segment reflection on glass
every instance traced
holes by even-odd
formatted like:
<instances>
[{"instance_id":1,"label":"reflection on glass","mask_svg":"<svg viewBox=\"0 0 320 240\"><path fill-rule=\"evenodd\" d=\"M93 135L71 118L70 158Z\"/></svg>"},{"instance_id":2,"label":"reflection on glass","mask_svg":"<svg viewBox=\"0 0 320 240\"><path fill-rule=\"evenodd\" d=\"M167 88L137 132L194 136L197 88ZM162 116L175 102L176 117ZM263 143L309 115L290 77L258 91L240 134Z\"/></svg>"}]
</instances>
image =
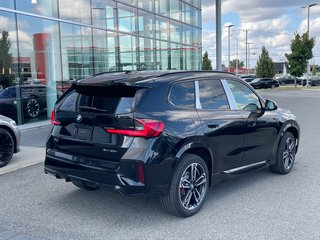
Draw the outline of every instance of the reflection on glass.
<instances>
[{"instance_id":1,"label":"reflection on glass","mask_svg":"<svg viewBox=\"0 0 320 240\"><path fill-rule=\"evenodd\" d=\"M83 78L94 73L93 60L92 30L92 28L76 26L78 25L67 24L63 23L65 24L61 24L62 54L63 76L64 81L74 80Z\"/></svg>"},{"instance_id":2,"label":"reflection on glass","mask_svg":"<svg viewBox=\"0 0 320 240\"><path fill-rule=\"evenodd\" d=\"M20 60L20 80L24 122L43 120L50 117L55 102L58 96L60 96L63 85L61 74L61 65L59 31L57 22L22 15L18 15L19 44Z\"/></svg>"},{"instance_id":3,"label":"reflection on glass","mask_svg":"<svg viewBox=\"0 0 320 240\"><path fill-rule=\"evenodd\" d=\"M57 5L57 1L55 0L19 0L17 1L16 2L16 6L17 10L23 11L25 12L32 13L40 15L42 15L50 17L56 17L58 16Z\"/></svg>"},{"instance_id":4,"label":"reflection on glass","mask_svg":"<svg viewBox=\"0 0 320 240\"><path fill-rule=\"evenodd\" d=\"M176 20L180 21L180 12L181 14L180 7L180 2L182 1L178 0L171 0L169 1L170 3L170 17Z\"/></svg>"},{"instance_id":5,"label":"reflection on glass","mask_svg":"<svg viewBox=\"0 0 320 240\"><path fill-rule=\"evenodd\" d=\"M115 22L116 16L116 10L117 12L116 4L114 1L106 0L92 0L92 19L93 25L98 27L101 28L106 28L114 30L116 29L116 20Z\"/></svg>"},{"instance_id":6,"label":"reflection on glass","mask_svg":"<svg viewBox=\"0 0 320 240\"><path fill-rule=\"evenodd\" d=\"M168 20L166 18L160 17L156 17L156 38L164 40L169 40L169 35L168 24Z\"/></svg>"},{"instance_id":7,"label":"reflection on glass","mask_svg":"<svg viewBox=\"0 0 320 240\"><path fill-rule=\"evenodd\" d=\"M181 30L181 24L177 22L173 21L170 21L170 40L174 42L180 42Z\"/></svg>"},{"instance_id":8,"label":"reflection on glass","mask_svg":"<svg viewBox=\"0 0 320 240\"><path fill-rule=\"evenodd\" d=\"M72 0L71 4L70 1L62 0L58 0L59 2L59 17L62 19L68 20L70 21L83 23L87 24L91 24L91 10L90 0Z\"/></svg>"},{"instance_id":9,"label":"reflection on glass","mask_svg":"<svg viewBox=\"0 0 320 240\"><path fill-rule=\"evenodd\" d=\"M121 71L134 70L138 69L136 64L137 62L136 56L136 52L135 51L137 47L136 44L136 37L134 36L121 34L120 36L119 34L120 55L120 65Z\"/></svg>"},{"instance_id":10,"label":"reflection on glass","mask_svg":"<svg viewBox=\"0 0 320 240\"><path fill-rule=\"evenodd\" d=\"M156 13L166 16L168 14L167 7L167 1L165 0L154 0L155 13Z\"/></svg>"},{"instance_id":11,"label":"reflection on glass","mask_svg":"<svg viewBox=\"0 0 320 240\"><path fill-rule=\"evenodd\" d=\"M182 55L180 54L182 53L181 48L179 44L171 44L171 70L183 70L184 60Z\"/></svg>"},{"instance_id":12,"label":"reflection on glass","mask_svg":"<svg viewBox=\"0 0 320 240\"><path fill-rule=\"evenodd\" d=\"M0 7L9 8L14 9L14 0L0 0Z\"/></svg>"},{"instance_id":13,"label":"reflection on glass","mask_svg":"<svg viewBox=\"0 0 320 240\"><path fill-rule=\"evenodd\" d=\"M119 25L118 29L121 31L128 32L135 32L136 30L135 23L136 15L136 10L133 8L122 4L118 4L118 19Z\"/></svg>"},{"instance_id":14,"label":"reflection on glass","mask_svg":"<svg viewBox=\"0 0 320 240\"><path fill-rule=\"evenodd\" d=\"M19 60L17 52L17 38L15 29L16 25L14 14L4 12L0 11L1 18L0 31L0 114L7 116L14 119L19 123L22 123L21 110L21 105L19 99L20 94L19 87L14 86L19 84L19 71L18 73Z\"/></svg>"}]
</instances>

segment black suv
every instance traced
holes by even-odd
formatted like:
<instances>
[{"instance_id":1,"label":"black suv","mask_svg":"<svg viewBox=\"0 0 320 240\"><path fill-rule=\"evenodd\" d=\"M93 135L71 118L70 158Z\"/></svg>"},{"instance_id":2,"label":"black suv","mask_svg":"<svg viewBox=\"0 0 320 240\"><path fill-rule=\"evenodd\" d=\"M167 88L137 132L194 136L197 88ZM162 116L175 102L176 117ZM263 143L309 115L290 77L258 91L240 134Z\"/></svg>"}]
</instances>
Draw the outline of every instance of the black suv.
<instances>
[{"instance_id":1,"label":"black suv","mask_svg":"<svg viewBox=\"0 0 320 240\"><path fill-rule=\"evenodd\" d=\"M177 71L179 72L136 72L108 73L92 76L76 82L57 102L51 119L54 126L46 144L45 173L53 174L58 179L64 179L82 189L93 190L105 187L111 187L123 194L136 194L143 193L159 195L164 208L175 215L186 217L195 214L203 205L209 186L217 183L222 176L245 172L265 166L270 166L271 171L281 174L288 174L293 166L299 142L299 126L294 116L288 110L277 110L276 104L270 100L264 100L245 82L231 74L218 72Z\"/></svg>"}]
</instances>

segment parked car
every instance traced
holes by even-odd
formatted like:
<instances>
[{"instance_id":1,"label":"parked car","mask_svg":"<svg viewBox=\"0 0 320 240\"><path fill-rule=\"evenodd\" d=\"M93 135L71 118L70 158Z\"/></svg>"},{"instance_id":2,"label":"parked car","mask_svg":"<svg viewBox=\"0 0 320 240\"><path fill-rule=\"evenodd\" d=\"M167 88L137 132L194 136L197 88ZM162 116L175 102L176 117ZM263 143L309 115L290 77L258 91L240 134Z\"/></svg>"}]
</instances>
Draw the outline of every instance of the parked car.
<instances>
[{"instance_id":1,"label":"parked car","mask_svg":"<svg viewBox=\"0 0 320 240\"><path fill-rule=\"evenodd\" d=\"M240 78L245 81L249 83L253 81L255 78L256 80L256 76L254 75L241 75Z\"/></svg>"},{"instance_id":2,"label":"parked car","mask_svg":"<svg viewBox=\"0 0 320 240\"><path fill-rule=\"evenodd\" d=\"M18 152L19 151L20 141L20 131L16 125L15 121L2 115L0 115L0 167L2 167L9 163L11 161L13 154Z\"/></svg>"},{"instance_id":3,"label":"parked car","mask_svg":"<svg viewBox=\"0 0 320 240\"><path fill-rule=\"evenodd\" d=\"M311 86L315 86L320 85L320 77L318 76L311 76L308 81L309 85ZM304 78L301 80L301 83L304 87L306 84L307 80L308 79Z\"/></svg>"},{"instance_id":4,"label":"parked car","mask_svg":"<svg viewBox=\"0 0 320 240\"><path fill-rule=\"evenodd\" d=\"M298 83L299 85L300 81L298 78L288 75L284 75L286 76L283 76L277 79L279 81L280 85L290 84L294 84L296 80L297 85Z\"/></svg>"},{"instance_id":5,"label":"parked car","mask_svg":"<svg viewBox=\"0 0 320 240\"><path fill-rule=\"evenodd\" d=\"M0 92L0 114L7 116L16 120L18 100L17 97L20 94L16 94L19 88L21 91L23 112L25 117L30 118L36 118L42 113L47 111L47 104L46 100L47 96L47 87L44 85L23 85L21 86L12 86L6 88ZM63 94L58 91L58 96L61 96Z\"/></svg>"},{"instance_id":6,"label":"parked car","mask_svg":"<svg viewBox=\"0 0 320 240\"><path fill-rule=\"evenodd\" d=\"M218 183L222 176L247 172L267 165L274 173L285 174L290 172L293 166L298 146L300 134L299 126L294 115L287 110L277 109L277 105L272 100L263 100L248 84L231 74L211 71L177 71L175 72L136 72L108 73L92 76L74 83L66 93L57 101L51 119L54 126L48 138L46 145L45 172L72 183L81 189L94 190L105 187L110 187L123 194L155 194L159 196L164 209L173 214L182 217L192 216L199 211L205 200L209 186Z\"/></svg>"},{"instance_id":7,"label":"parked car","mask_svg":"<svg viewBox=\"0 0 320 240\"><path fill-rule=\"evenodd\" d=\"M269 78L258 78L249 83L251 86L256 89L270 88L275 89L273 88L279 87L279 82L276 80Z\"/></svg>"}]
</instances>

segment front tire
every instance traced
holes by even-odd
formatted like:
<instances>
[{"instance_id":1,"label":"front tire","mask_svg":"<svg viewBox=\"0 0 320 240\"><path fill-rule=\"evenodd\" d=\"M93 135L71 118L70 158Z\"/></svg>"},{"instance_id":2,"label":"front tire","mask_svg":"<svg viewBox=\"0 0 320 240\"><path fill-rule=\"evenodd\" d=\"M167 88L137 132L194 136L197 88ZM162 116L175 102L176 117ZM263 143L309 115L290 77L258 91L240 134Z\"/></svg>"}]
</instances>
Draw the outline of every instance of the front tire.
<instances>
[{"instance_id":1,"label":"front tire","mask_svg":"<svg viewBox=\"0 0 320 240\"><path fill-rule=\"evenodd\" d=\"M0 129L0 167L2 167L9 163L11 161L14 151L14 141L12 136L8 131L4 129Z\"/></svg>"},{"instance_id":2,"label":"front tire","mask_svg":"<svg viewBox=\"0 0 320 240\"><path fill-rule=\"evenodd\" d=\"M294 136L291 132L285 132L285 133L280 141L279 147L278 147L276 163L275 164L270 166L270 170L275 173L282 174L284 175L289 173L292 169L294 164L296 151L296 140Z\"/></svg>"},{"instance_id":3,"label":"front tire","mask_svg":"<svg viewBox=\"0 0 320 240\"><path fill-rule=\"evenodd\" d=\"M204 160L200 157L196 155L192 154L185 154L175 171L171 180L169 192L165 195L160 197L160 201L163 208L168 212L174 215L181 217L189 217L197 213L201 208L203 204L207 194L209 183L209 173L208 168Z\"/></svg>"}]
</instances>

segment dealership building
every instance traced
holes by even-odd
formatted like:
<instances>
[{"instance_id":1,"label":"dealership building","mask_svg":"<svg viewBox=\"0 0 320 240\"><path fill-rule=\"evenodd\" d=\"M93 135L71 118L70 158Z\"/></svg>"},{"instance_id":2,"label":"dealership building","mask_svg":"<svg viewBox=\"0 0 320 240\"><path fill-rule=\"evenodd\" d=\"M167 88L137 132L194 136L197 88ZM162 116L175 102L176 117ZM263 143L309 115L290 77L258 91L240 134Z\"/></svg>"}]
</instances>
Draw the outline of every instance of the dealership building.
<instances>
[{"instance_id":1,"label":"dealership building","mask_svg":"<svg viewBox=\"0 0 320 240\"><path fill-rule=\"evenodd\" d=\"M54 0L0 0L0 114L12 117L20 124L48 119L58 96L62 94L70 85L72 81L94 74L113 71L148 70L200 70L202 54L201 43L201 0Z\"/></svg>"}]
</instances>

